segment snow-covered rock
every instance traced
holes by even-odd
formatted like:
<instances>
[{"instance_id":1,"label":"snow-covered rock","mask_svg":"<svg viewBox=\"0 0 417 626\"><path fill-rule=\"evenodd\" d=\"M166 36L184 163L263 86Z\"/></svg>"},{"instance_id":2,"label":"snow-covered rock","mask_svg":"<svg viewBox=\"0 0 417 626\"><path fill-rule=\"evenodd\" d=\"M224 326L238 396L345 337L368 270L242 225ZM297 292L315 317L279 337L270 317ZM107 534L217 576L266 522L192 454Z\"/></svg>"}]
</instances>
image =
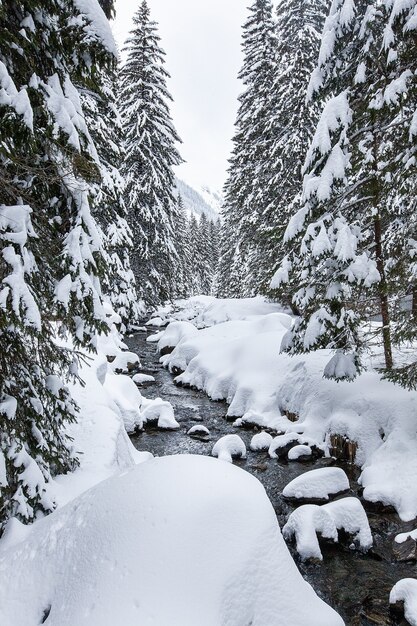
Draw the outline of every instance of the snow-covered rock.
<instances>
[{"instance_id":1,"label":"snow-covered rock","mask_svg":"<svg viewBox=\"0 0 417 626\"><path fill-rule=\"evenodd\" d=\"M162 335L158 342L158 349L160 353L170 350L172 351L182 339L190 337L198 332L195 326L189 322L185 321L181 321L177 322L173 322L169 324L166 330Z\"/></svg>"},{"instance_id":2,"label":"snow-covered rock","mask_svg":"<svg viewBox=\"0 0 417 626\"><path fill-rule=\"evenodd\" d=\"M346 497L324 505L321 508L331 515L336 525L337 529L342 529L353 537L359 544L362 550L367 550L373 545L373 539L366 513L359 499L352 497Z\"/></svg>"},{"instance_id":3,"label":"snow-covered rock","mask_svg":"<svg viewBox=\"0 0 417 626\"><path fill-rule=\"evenodd\" d=\"M297 445L293 447L288 451L288 461L295 461L307 459L312 457L312 450L309 446L305 445Z\"/></svg>"},{"instance_id":4,"label":"snow-covered rock","mask_svg":"<svg viewBox=\"0 0 417 626\"><path fill-rule=\"evenodd\" d=\"M206 427L203 425L196 425L192 427L187 431L187 434L191 436L194 435L199 435L206 436L210 435L210 430Z\"/></svg>"},{"instance_id":5,"label":"snow-covered rock","mask_svg":"<svg viewBox=\"0 0 417 626\"><path fill-rule=\"evenodd\" d=\"M319 598L298 571L280 534L274 511L261 484L252 475L225 463L218 463L209 458L180 455L150 461L122 475L109 479L87 492L65 507L34 525L27 539L8 549L0 551L0 623L4 626L38 626L48 612L50 626L112 626L140 624L195 626L242 626L248 624L255 626L343 626L343 620Z\"/></svg>"},{"instance_id":6,"label":"snow-covered rock","mask_svg":"<svg viewBox=\"0 0 417 626\"><path fill-rule=\"evenodd\" d=\"M311 558L322 560L322 556L317 535L320 534L323 538L338 542L338 530L342 529L353 537L353 540L357 541L362 550L367 550L371 547L373 542L368 520L365 512L359 499L348 497L320 506L313 504L302 505L291 514L283 529L283 534L286 539L295 537L297 550L303 560Z\"/></svg>"},{"instance_id":7,"label":"snow-covered rock","mask_svg":"<svg viewBox=\"0 0 417 626\"><path fill-rule=\"evenodd\" d=\"M312 559L323 560L317 536L319 532L322 537L336 542L338 537L336 525L331 515L320 506L311 504L307 504L299 507L291 514L287 522L283 528L283 536L287 541L295 537L297 551L303 560Z\"/></svg>"},{"instance_id":8,"label":"snow-covered rock","mask_svg":"<svg viewBox=\"0 0 417 626\"><path fill-rule=\"evenodd\" d=\"M140 386L141 385L147 384L155 382L155 378L153 376L144 374L135 374L132 378L132 380L135 384Z\"/></svg>"},{"instance_id":9,"label":"snow-covered rock","mask_svg":"<svg viewBox=\"0 0 417 626\"><path fill-rule=\"evenodd\" d=\"M230 434L222 437L217 441L212 450L212 456L218 457L218 459L232 463L233 459L237 457L246 458L246 447L242 439L237 434Z\"/></svg>"},{"instance_id":10,"label":"snow-covered rock","mask_svg":"<svg viewBox=\"0 0 417 626\"><path fill-rule=\"evenodd\" d=\"M268 450L270 446L273 439L272 435L267 432L263 431L263 432L257 434L252 437L250 445L251 450L256 451Z\"/></svg>"},{"instance_id":11,"label":"snow-covered rock","mask_svg":"<svg viewBox=\"0 0 417 626\"><path fill-rule=\"evenodd\" d=\"M111 360L110 366L113 371L117 373L126 373L132 370L132 369L140 367L140 362L139 358L135 353L127 351L119 351L112 362Z\"/></svg>"},{"instance_id":12,"label":"snow-covered rock","mask_svg":"<svg viewBox=\"0 0 417 626\"><path fill-rule=\"evenodd\" d=\"M150 400L143 398L140 416L144 425L148 422L157 422L158 428L166 430L175 430L179 428L179 425L175 418L173 406L167 401L165 401L160 398Z\"/></svg>"},{"instance_id":13,"label":"snow-covered rock","mask_svg":"<svg viewBox=\"0 0 417 626\"><path fill-rule=\"evenodd\" d=\"M400 580L391 591L389 599L391 605L404 602L404 616L411 626L417 626L417 579L409 578Z\"/></svg>"},{"instance_id":14,"label":"snow-covered rock","mask_svg":"<svg viewBox=\"0 0 417 626\"><path fill-rule=\"evenodd\" d=\"M279 435L272 440L268 451L271 458L277 458L281 456L286 456L288 453L288 459L291 448L303 446L303 450L300 450L301 454L305 449L308 455L307 446L312 453L311 448L313 446L318 449L323 445L307 436L306 436L293 432L289 432L283 435ZM296 456L290 460L294 460L297 456L297 451Z\"/></svg>"},{"instance_id":15,"label":"snow-covered rock","mask_svg":"<svg viewBox=\"0 0 417 626\"><path fill-rule=\"evenodd\" d=\"M329 496L334 496L345 491L350 487L348 478L343 469L336 467L329 467L327 468L321 468L312 470L301 475L292 480L283 490L284 497L296 499L300 499L329 500Z\"/></svg>"}]
</instances>

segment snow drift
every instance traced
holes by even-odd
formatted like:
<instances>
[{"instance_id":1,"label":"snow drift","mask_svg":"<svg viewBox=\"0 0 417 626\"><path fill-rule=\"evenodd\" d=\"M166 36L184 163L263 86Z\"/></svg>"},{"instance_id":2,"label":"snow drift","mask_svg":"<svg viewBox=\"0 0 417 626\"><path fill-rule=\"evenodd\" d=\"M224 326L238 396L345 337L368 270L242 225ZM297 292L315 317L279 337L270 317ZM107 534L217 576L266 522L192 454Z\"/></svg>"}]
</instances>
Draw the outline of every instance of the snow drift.
<instances>
[{"instance_id":1,"label":"snow drift","mask_svg":"<svg viewBox=\"0 0 417 626\"><path fill-rule=\"evenodd\" d=\"M0 552L0 623L4 626L38 626L44 619L49 626L114 626L118 625L203 626L342 626L343 620L318 597L300 575L279 532L274 511L259 480L230 464L203 457L177 456L151 460L126 473L103 482L57 512L35 524L29 536L16 546ZM188 562L184 556L193 554Z\"/></svg>"}]
</instances>

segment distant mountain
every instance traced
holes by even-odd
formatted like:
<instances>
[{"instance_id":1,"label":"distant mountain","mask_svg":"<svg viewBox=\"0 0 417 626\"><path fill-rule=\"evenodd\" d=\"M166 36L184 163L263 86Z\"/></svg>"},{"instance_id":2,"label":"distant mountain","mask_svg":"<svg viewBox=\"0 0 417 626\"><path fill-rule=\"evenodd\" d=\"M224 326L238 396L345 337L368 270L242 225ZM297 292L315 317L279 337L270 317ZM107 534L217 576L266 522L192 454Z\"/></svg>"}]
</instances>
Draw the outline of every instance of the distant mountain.
<instances>
[{"instance_id":1,"label":"distant mountain","mask_svg":"<svg viewBox=\"0 0 417 626\"><path fill-rule=\"evenodd\" d=\"M189 215L193 213L199 218L204 213L209 220L213 221L218 219L222 204L222 198L220 193L211 190L207 187L197 190L192 187L183 181L177 178L176 181L177 192L182 195L185 209Z\"/></svg>"}]
</instances>

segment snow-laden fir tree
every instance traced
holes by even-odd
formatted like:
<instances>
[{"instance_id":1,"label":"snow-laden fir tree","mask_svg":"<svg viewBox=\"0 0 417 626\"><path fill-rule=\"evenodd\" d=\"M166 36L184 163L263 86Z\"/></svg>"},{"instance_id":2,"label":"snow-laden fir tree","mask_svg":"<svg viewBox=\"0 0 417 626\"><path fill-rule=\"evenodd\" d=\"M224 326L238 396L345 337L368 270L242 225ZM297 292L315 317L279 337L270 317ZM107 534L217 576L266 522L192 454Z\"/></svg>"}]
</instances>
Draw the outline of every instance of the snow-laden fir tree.
<instances>
[{"instance_id":1,"label":"snow-laden fir tree","mask_svg":"<svg viewBox=\"0 0 417 626\"><path fill-rule=\"evenodd\" d=\"M236 297L250 294L257 290L257 286L252 278L255 273L253 260L256 243L256 221L266 201L263 195L271 170L271 163L269 159L274 139L273 87L277 68L275 26L273 18L273 8L271 0L255 0L249 8L249 16L243 27L243 44L244 62L238 77L244 84L244 91L239 98L240 105L235 126L234 146L225 187L224 216L218 286L221 295Z\"/></svg>"},{"instance_id":2,"label":"snow-laden fir tree","mask_svg":"<svg viewBox=\"0 0 417 626\"><path fill-rule=\"evenodd\" d=\"M291 216L299 207L301 198L302 178L302 168L313 133L320 115L320 108L316 102L307 101L307 91L311 74L317 64L322 31L329 7L329 0L289 0L279 3L276 11L277 63L273 87L273 106L270 111L272 119L269 125L273 132L266 164L271 176L265 177L265 185L261 186L259 202L263 199L263 208L258 214L256 234L257 242L253 262L257 275L257 281L260 291L270 293L270 282L275 269L286 253L283 238L286 227ZM291 302L291 296L285 290L277 294L281 301Z\"/></svg>"},{"instance_id":3,"label":"snow-laden fir tree","mask_svg":"<svg viewBox=\"0 0 417 626\"><path fill-rule=\"evenodd\" d=\"M96 69L96 80L98 88L93 92L88 88L81 91L83 108L88 126L100 160L100 179L92 185L91 191L93 198L93 213L101 228L105 251L106 271L102 285L103 293L109 300L114 310L120 316L122 332L138 320L140 312L135 280L130 262L130 254L133 248L132 233L127 221L127 211L123 199L124 183L120 170L123 159L121 119L117 104L117 83L118 65L116 56L111 58L108 66Z\"/></svg>"},{"instance_id":4,"label":"snow-laden fir tree","mask_svg":"<svg viewBox=\"0 0 417 626\"><path fill-rule=\"evenodd\" d=\"M134 18L134 27L126 43L127 59L121 73L121 102L125 155L122 172L126 179L125 200L129 216L129 221L133 234L133 245L132 266L137 282L138 293L147 305L155 305L172 298L176 271L179 261L175 243L174 227L177 211L173 168L182 162L176 146L180 140L173 126L169 110L169 103L172 99L167 89L168 73L164 67L165 61L156 24L151 18L147 1L143 0Z\"/></svg>"},{"instance_id":5,"label":"snow-laden fir tree","mask_svg":"<svg viewBox=\"0 0 417 626\"><path fill-rule=\"evenodd\" d=\"M354 378L361 364L360 357L363 346L360 325L372 310L372 302L377 301L382 320L382 333L386 369L392 369L389 299L389 267L386 262L389 243L383 234L392 233L397 214L392 199L391 173L399 147L390 146L391 124L381 103L381 93L389 100L398 84L387 81L387 60L392 63L391 72L399 70L398 60L387 57L383 37L387 6L393 3L365 2L353 3L349 0L333 0L323 33L318 66L311 78L311 92L316 93L323 104L323 111L306 158L302 206L289 223L285 236L294 249L292 258L287 258L275 277L275 284L291 280L300 286L293 299L302 314L286 341L286 348L293 353L325 347L336 349L336 353L326 368L325 376L338 379ZM407 123L405 119L397 120L400 126Z\"/></svg>"},{"instance_id":6,"label":"snow-laden fir tree","mask_svg":"<svg viewBox=\"0 0 417 626\"><path fill-rule=\"evenodd\" d=\"M195 270L199 279L200 293L204 295L210 295L213 282L213 264L212 253L211 236L210 223L204 212L199 220L196 248Z\"/></svg>"},{"instance_id":7,"label":"snow-laden fir tree","mask_svg":"<svg viewBox=\"0 0 417 626\"><path fill-rule=\"evenodd\" d=\"M49 512L54 506L49 483L51 475L69 470L76 464L64 425L75 418L75 408L64 382L69 371L75 372L70 352L56 344L54 322L69 331L75 345L93 348L96 333L106 327L101 299L100 278L105 266L100 232L91 213L89 193L91 182L99 179L99 160L82 111L78 85L96 89L94 68L107 65L117 52L104 15L96 2L27 0L19 3L0 2L1 39L0 54L0 79L1 83L0 220L1 271L0 280L0 358L1 362L0 393L0 526L13 514L24 522L30 521L40 512Z\"/></svg>"},{"instance_id":8,"label":"snow-laden fir tree","mask_svg":"<svg viewBox=\"0 0 417 626\"><path fill-rule=\"evenodd\" d=\"M179 298L186 298L190 296L192 291L192 275L195 270L192 249L191 235L182 197L180 193L177 200L178 208L174 226L174 230L176 238L176 247L178 254L178 263L175 278L175 296Z\"/></svg>"},{"instance_id":9,"label":"snow-laden fir tree","mask_svg":"<svg viewBox=\"0 0 417 626\"><path fill-rule=\"evenodd\" d=\"M200 273L197 269L199 262L200 248L199 250L200 238L199 223L194 213L192 213L189 220L188 227L188 237L190 248L191 267L189 281L189 285L190 295L194 296L202 293L201 286Z\"/></svg>"}]
</instances>

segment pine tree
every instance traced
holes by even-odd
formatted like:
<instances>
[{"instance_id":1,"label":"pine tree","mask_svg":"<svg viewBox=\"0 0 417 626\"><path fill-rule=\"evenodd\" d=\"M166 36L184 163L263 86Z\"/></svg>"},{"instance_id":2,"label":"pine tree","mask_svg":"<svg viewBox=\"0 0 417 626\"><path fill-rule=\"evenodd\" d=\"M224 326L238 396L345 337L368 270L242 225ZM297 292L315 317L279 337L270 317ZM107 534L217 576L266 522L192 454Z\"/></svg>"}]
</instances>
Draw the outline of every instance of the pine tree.
<instances>
[{"instance_id":1,"label":"pine tree","mask_svg":"<svg viewBox=\"0 0 417 626\"><path fill-rule=\"evenodd\" d=\"M213 278L211 249L210 232L210 224L205 213L202 213L198 227L198 246L197 244L198 253L196 259L196 271L199 276L200 292L204 295L209 295L211 292Z\"/></svg>"},{"instance_id":2,"label":"pine tree","mask_svg":"<svg viewBox=\"0 0 417 626\"><path fill-rule=\"evenodd\" d=\"M253 294L258 289L252 278L254 271L251 261L253 254L257 216L262 209L265 178L270 170L269 154L274 135L274 129L269 126L272 119L271 108L273 102L272 93L276 69L276 45L275 26L272 13L273 9L271 0L255 0L249 9L249 16L243 27L243 42L244 62L238 78L243 82L245 89L239 99L240 105L235 126L234 147L231 158L225 190L223 234L221 242L221 254L219 272L220 277L219 286L222 295L234 297Z\"/></svg>"},{"instance_id":3,"label":"pine tree","mask_svg":"<svg viewBox=\"0 0 417 626\"><path fill-rule=\"evenodd\" d=\"M287 291L276 294L269 288L274 269L286 254L283 240L285 229L292 214L300 208L302 181L302 168L320 113L319 104L311 101L307 102L307 92L310 76L317 64L322 32L329 2L325 0L290 0L279 3L276 11L277 19L277 67L273 88L273 105L268 113L273 115L269 125L274 130L268 154L270 176L266 180L260 193L263 200L263 209L259 212L257 230L257 245L253 262L257 272L256 280L261 292L277 296L283 301L291 303L291 297Z\"/></svg>"},{"instance_id":4,"label":"pine tree","mask_svg":"<svg viewBox=\"0 0 417 626\"><path fill-rule=\"evenodd\" d=\"M392 169L396 161L388 157L393 148L399 157L400 152L390 140L391 130L406 123L405 118L390 125L380 96L390 99L394 83L387 81L387 58L383 43L386 24L383 3L357 2L356 11L348 0L334 0L325 25L318 67L311 79L312 92L318 92L324 108L306 159L303 199L304 205L291 220L286 232L286 238L296 248L292 259L286 259L276 278L276 282L286 281L291 273L293 282L301 285L293 300L302 313L287 341L287 349L294 353L325 347L336 349L336 353L326 368L325 376L338 379L354 377L360 368L363 343L360 327L374 298L378 302L382 321L382 336L387 370L393 368L389 301L390 289L390 276L387 253L397 217L392 199ZM392 71L399 68L398 61L391 57Z\"/></svg>"},{"instance_id":5,"label":"pine tree","mask_svg":"<svg viewBox=\"0 0 417 626\"><path fill-rule=\"evenodd\" d=\"M192 270L190 273L190 296L200 295L202 292L200 276L200 272L197 269L200 265L199 257L200 253L199 225L195 216L192 212L189 222L189 233L188 238L190 243L190 247L192 264Z\"/></svg>"},{"instance_id":6,"label":"pine tree","mask_svg":"<svg viewBox=\"0 0 417 626\"><path fill-rule=\"evenodd\" d=\"M13 515L28 523L40 512L48 512L55 506L50 491L50 475L71 470L76 464L64 426L75 419L76 408L64 383L69 372L75 373L72 353L56 344L54 321L69 332L75 345L93 349L97 332L107 328L101 301L100 281L105 265L100 232L91 214L89 192L91 182L100 177L97 152L86 125L76 85L96 89L94 68L107 65L116 53L111 34L97 18L98 8L73 1L68 2L29 0L19 3L0 3L0 78L2 86L0 137L0 237L3 261L0 290L1 377L0 384L0 525Z\"/></svg>"},{"instance_id":7,"label":"pine tree","mask_svg":"<svg viewBox=\"0 0 417 626\"><path fill-rule=\"evenodd\" d=\"M178 253L178 265L176 274L175 297L180 298L186 298L190 295L192 287L191 275L194 270L194 260L192 257L190 234L189 226L181 193L178 196L178 207L175 225L176 242L176 246Z\"/></svg>"},{"instance_id":8,"label":"pine tree","mask_svg":"<svg viewBox=\"0 0 417 626\"><path fill-rule=\"evenodd\" d=\"M140 312L135 280L130 263L130 254L133 248L132 233L126 220L127 212L123 197L124 183L120 170L124 155L122 148L122 133L121 120L117 104L117 82L118 67L117 58L113 56L112 63L105 67L97 68L96 73L97 90L84 89L80 92L87 124L96 148L99 159L100 179L90 187L93 201L93 213L101 228L105 251L106 271L102 284L103 292L110 301L115 312L120 316L122 323L121 330L124 331L138 320Z\"/></svg>"},{"instance_id":9,"label":"pine tree","mask_svg":"<svg viewBox=\"0 0 417 626\"><path fill-rule=\"evenodd\" d=\"M140 297L150 306L173 298L173 284L178 263L178 255L175 244L174 225L176 220L177 204L175 196L174 166L179 165L182 161L175 144L180 141L171 121L168 104L172 99L167 90L166 81L170 77L164 66L164 53L160 48L156 22L151 21L148 3L144 0L134 18L134 27L126 44L127 60L122 70L121 108L125 141L125 158L122 171L126 179L125 201L129 214L129 223L133 231L134 247L132 265Z\"/></svg>"}]
</instances>

